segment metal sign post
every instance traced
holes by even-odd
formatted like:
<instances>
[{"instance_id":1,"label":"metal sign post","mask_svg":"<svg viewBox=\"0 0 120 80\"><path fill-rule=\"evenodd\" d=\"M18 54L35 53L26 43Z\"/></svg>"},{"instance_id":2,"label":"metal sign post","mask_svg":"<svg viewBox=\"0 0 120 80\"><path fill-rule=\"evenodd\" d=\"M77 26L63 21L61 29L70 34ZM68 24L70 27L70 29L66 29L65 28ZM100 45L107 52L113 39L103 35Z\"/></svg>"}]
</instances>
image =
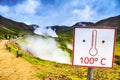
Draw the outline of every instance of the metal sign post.
<instances>
[{"instance_id":1,"label":"metal sign post","mask_svg":"<svg viewBox=\"0 0 120 80\"><path fill-rule=\"evenodd\" d=\"M94 72L93 68L88 68L88 80L93 80L93 72Z\"/></svg>"}]
</instances>

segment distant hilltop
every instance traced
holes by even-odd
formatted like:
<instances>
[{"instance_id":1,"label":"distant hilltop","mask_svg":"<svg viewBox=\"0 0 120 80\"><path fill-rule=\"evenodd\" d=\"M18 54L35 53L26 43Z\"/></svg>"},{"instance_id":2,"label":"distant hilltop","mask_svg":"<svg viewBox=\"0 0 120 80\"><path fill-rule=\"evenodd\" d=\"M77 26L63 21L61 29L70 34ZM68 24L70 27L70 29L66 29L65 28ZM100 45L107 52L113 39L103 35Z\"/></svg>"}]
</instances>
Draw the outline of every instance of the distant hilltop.
<instances>
[{"instance_id":1,"label":"distant hilltop","mask_svg":"<svg viewBox=\"0 0 120 80\"><path fill-rule=\"evenodd\" d=\"M78 22L74 25L80 25L78 24L82 25L83 24L87 26L104 26L115 27L120 28L120 15L118 16L112 17L105 19L99 21L95 23L89 22Z\"/></svg>"},{"instance_id":2,"label":"distant hilltop","mask_svg":"<svg viewBox=\"0 0 120 80\"><path fill-rule=\"evenodd\" d=\"M113 27L117 27L117 35L118 33L117 37L119 40L120 36L120 15L112 17L105 19L101 20L95 23L91 22L77 22L77 23L70 26L61 26L57 25L49 26L49 28L51 28L56 31L56 32L58 36L62 36L66 37L64 36L72 37L73 35L73 29L72 27L77 25L78 26L106 26ZM0 15L0 38L4 38L5 33L6 34L13 35L31 35L35 34L34 31L36 28L41 27L36 24L27 25L27 24L21 22L17 22L10 19L8 19ZM66 34L61 34L61 33L65 33ZM45 28L48 29L48 27Z\"/></svg>"}]
</instances>

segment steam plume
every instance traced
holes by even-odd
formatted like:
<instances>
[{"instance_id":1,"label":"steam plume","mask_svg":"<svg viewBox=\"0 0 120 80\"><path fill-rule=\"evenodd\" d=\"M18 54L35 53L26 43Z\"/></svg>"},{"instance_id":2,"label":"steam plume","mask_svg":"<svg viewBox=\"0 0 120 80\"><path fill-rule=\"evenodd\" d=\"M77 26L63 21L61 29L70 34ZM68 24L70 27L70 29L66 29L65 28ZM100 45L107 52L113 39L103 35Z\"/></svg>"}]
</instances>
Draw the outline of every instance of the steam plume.
<instances>
[{"instance_id":1,"label":"steam plume","mask_svg":"<svg viewBox=\"0 0 120 80\"><path fill-rule=\"evenodd\" d=\"M70 63L70 58L69 54L65 51L63 51L63 50L59 48L59 44L52 38L48 38L38 37L28 37L24 40L28 43L27 44L19 42L18 43L22 49L26 50L27 52L27 50L31 52L33 55L42 59L49 60L57 62L70 64L71 62Z\"/></svg>"},{"instance_id":2,"label":"steam plume","mask_svg":"<svg viewBox=\"0 0 120 80\"><path fill-rule=\"evenodd\" d=\"M56 30L52 30L49 26L49 28L44 27L40 27L38 28L33 32L40 35L55 37L59 37L58 36L55 31Z\"/></svg>"}]
</instances>

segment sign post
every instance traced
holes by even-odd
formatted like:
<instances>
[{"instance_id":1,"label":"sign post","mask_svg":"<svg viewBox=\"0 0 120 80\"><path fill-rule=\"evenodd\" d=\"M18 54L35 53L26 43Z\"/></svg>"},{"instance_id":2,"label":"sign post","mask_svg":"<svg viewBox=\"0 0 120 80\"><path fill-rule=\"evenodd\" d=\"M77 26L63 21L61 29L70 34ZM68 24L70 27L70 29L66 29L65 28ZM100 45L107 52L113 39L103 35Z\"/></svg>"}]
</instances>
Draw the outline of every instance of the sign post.
<instances>
[{"instance_id":1,"label":"sign post","mask_svg":"<svg viewBox=\"0 0 120 80\"><path fill-rule=\"evenodd\" d=\"M93 80L93 68L112 68L113 66L114 51L115 47L116 30L116 28L107 28L109 27L103 28L97 28L81 27L78 26L74 28L74 38L73 49L72 64L73 66L77 66L88 67L88 80Z\"/></svg>"},{"instance_id":2,"label":"sign post","mask_svg":"<svg viewBox=\"0 0 120 80\"><path fill-rule=\"evenodd\" d=\"M94 72L93 68L88 68L88 80L93 80L93 72Z\"/></svg>"}]
</instances>

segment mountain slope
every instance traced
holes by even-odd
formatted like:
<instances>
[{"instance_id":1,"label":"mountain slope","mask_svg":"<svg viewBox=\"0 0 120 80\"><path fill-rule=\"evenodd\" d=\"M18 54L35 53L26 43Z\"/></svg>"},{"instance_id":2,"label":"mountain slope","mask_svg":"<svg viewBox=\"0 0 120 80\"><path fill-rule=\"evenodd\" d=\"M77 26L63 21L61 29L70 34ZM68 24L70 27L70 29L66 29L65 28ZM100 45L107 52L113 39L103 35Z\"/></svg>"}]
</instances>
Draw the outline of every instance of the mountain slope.
<instances>
[{"instance_id":1,"label":"mountain slope","mask_svg":"<svg viewBox=\"0 0 120 80\"><path fill-rule=\"evenodd\" d=\"M118 16L112 17L105 19L99 21L95 23L89 22L78 22L74 25L71 27L64 26L66 27L58 26L54 26L51 28L56 29L56 33L60 36L64 37L68 37L69 39L73 37L73 30L74 26L89 26L100 27L98 26L102 27L100 26L112 27L116 27L117 29L117 41L120 41L120 15Z\"/></svg>"},{"instance_id":2,"label":"mountain slope","mask_svg":"<svg viewBox=\"0 0 120 80\"><path fill-rule=\"evenodd\" d=\"M98 21L95 25L96 26L104 26L115 27L120 28L120 15L118 16L112 17Z\"/></svg>"},{"instance_id":3,"label":"mountain slope","mask_svg":"<svg viewBox=\"0 0 120 80\"><path fill-rule=\"evenodd\" d=\"M105 19L99 21L95 23L89 22L77 22L75 25L71 26L51 26L52 29L56 31L57 35L61 38L67 39L68 37L69 39L70 41L73 37L73 27L76 26L96 26L94 27L99 26L97 27L101 26L116 27L117 27L117 41L120 41L120 22L119 18L120 20L120 15L118 16L112 17ZM10 35L14 36L14 35L18 36L23 35L34 34L33 31L40 26L31 25L27 25L23 23L18 22L5 18L1 16L0 17L0 38L4 38L6 34L7 35Z\"/></svg>"},{"instance_id":4,"label":"mountain slope","mask_svg":"<svg viewBox=\"0 0 120 80\"><path fill-rule=\"evenodd\" d=\"M12 36L14 35L19 36L20 35L24 35L33 34L33 29L34 31L33 27L31 27L23 23L21 23L8 19L4 17L0 16L0 37L3 38L4 38L4 35L8 35L8 34Z\"/></svg>"},{"instance_id":5,"label":"mountain slope","mask_svg":"<svg viewBox=\"0 0 120 80\"><path fill-rule=\"evenodd\" d=\"M120 15L117 16L111 17L105 19L103 19L95 23L92 23L92 22L78 22L74 26L80 26L82 24L86 25L86 26L108 26L108 27L117 27L117 28L120 28ZM80 24L80 25L79 25Z\"/></svg>"}]
</instances>

